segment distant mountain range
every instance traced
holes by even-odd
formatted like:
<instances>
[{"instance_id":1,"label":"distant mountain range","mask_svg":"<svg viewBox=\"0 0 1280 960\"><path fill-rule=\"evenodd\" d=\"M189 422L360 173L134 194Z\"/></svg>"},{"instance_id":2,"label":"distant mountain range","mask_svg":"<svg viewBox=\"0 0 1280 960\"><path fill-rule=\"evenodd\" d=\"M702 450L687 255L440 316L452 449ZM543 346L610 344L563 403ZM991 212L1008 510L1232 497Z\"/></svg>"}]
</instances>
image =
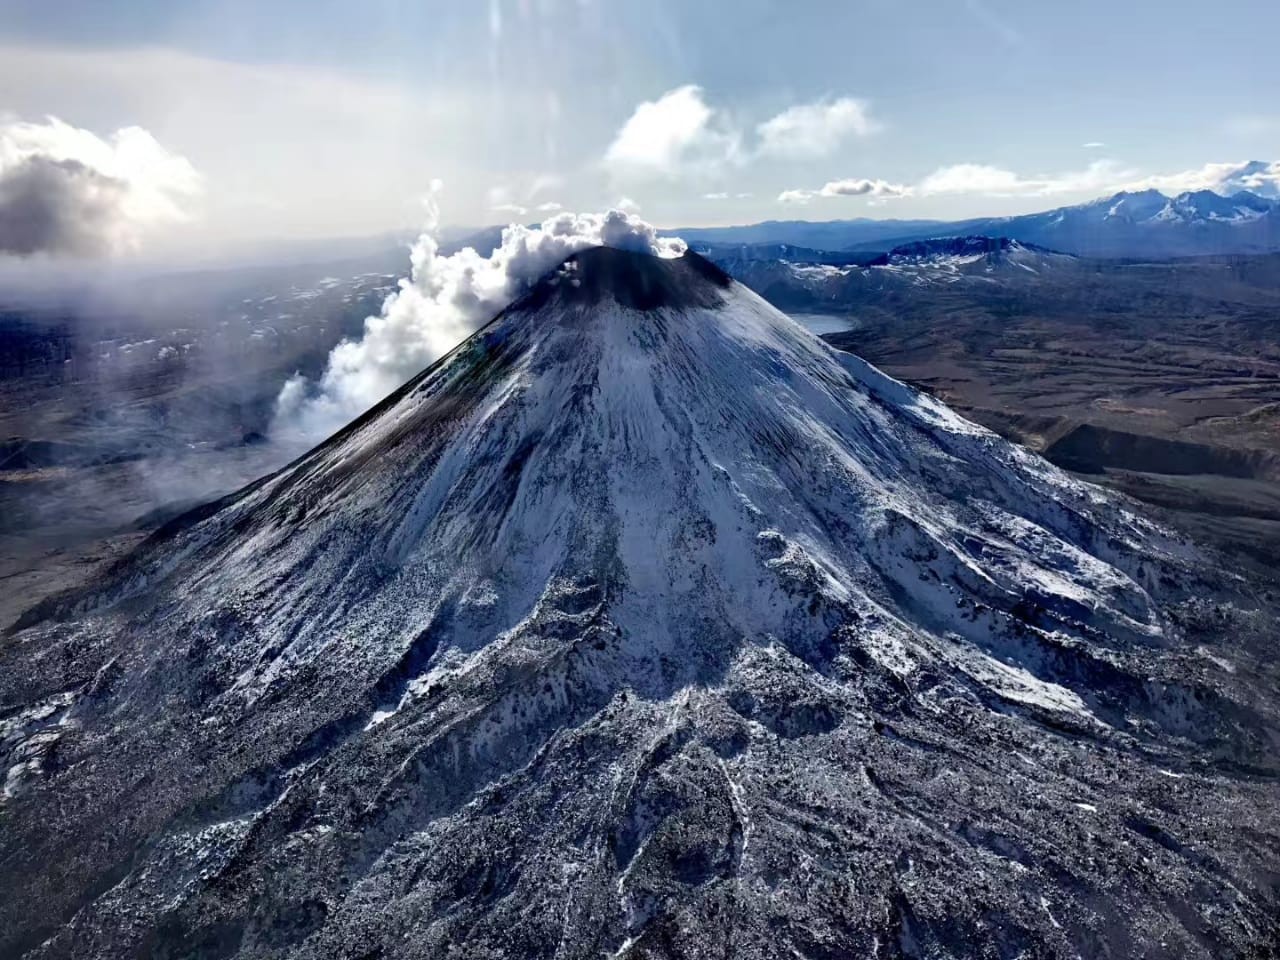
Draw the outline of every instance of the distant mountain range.
<instances>
[{"instance_id":1,"label":"distant mountain range","mask_svg":"<svg viewBox=\"0 0 1280 960\"><path fill-rule=\"evenodd\" d=\"M1187 256L1266 253L1280 250L1280 198L1262 195L1273 191L1258 187L1226 193L1201 190L1170 197L1156 190L1122 192L1087 203L1013 217L981 218L959 221L858 219L826 222L768 221L751 225L710 228L682 228L670 231L721 260L725 247L781 245L808 248L821 256L778 258L840 264L857 260L842 261L833 254L881 252L915 241L946 236L982 236L1010 239L1080 256L1112 258L1166 258ZM1223 186L1234 187L1238 178Z\"/></svg>"},{"instance_id":2,"label":"distant mountain range","mask_svg":"<svg viewBox=\"0 0 1280 960\"><path fill-rule=\"evenodd\" d=\"M746 245L735 247L719 244L694 245L695 252L712 257L716 265L781 309L806 313L853 313L874 305L898 306L921 291L955 284L1005 290L1024 289L1030 284L1063 279L1088 269L1095 262L1011 239L980 236L958 236L907 242L877 254L833 253L783 245Z\"/></svg>"},{"instance_id":3,"label":"distant mountain range","mask_svg":"<svg viewBox=\"0 0 1280 960\"><path fill-rule=\"evenodd\" d=\"M778 261L792 266L881 267L955 258L985 258L992 262L1021 254L1063 255L1053 250L1006 237L975 235L936 236L895 245L886 251L830 251L786 244L750 244L694 243L690 245L695 252L723 265L741 262Z\"/></svg>"},{"instance_id":4,"label":"distant mountain range","mask_svg":"<svg viewBox=\"0 0 1280 960\"><path fill-rule=\"evenodd\" d=\"M1136 192L1123 192L1084 204L1016 217L983 219L950 225L949 233L980 234L1007 237L1080 256L1128 258L1172 257L1214 254L1250 254L1280 250L1280 202L1243 190L1226 197L1208 190L1183 193L1171 198L1155 190ZM898 237L898 242L919 238L929 230ZM859 248L877 244L854 240L846 247Z\"/></svg>"}]
</instances>

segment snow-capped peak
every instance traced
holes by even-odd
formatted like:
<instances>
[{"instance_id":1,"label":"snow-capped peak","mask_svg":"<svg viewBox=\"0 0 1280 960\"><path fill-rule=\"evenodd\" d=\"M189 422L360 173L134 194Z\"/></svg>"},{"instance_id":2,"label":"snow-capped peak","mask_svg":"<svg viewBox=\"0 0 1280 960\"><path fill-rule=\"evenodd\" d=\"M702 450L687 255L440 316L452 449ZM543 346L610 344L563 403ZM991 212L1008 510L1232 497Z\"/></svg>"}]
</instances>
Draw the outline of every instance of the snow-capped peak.
<instances>
[{"instance_id":1,"label":"snow-capped peak","mask_svg":"<svg viewBox=\"0 0 1280 960\"><path fill-rule=\"evenodd\" d=\"M1157 190L1151 189L1135 192L1123 191L1112 196L1101 199L1085 206L1105 209L1103 220L1119 220L1135 222L1147 219L1157 214L1167 202L1167 198Z\"/></svg>"},{"instance_id":2,"label":"snow-capped peak","mask_svg":"<svg viewBox=\"0 0 1280 960\"><path fill-rule=\"evenodd\" d=\"M1239 192L1231 196L1224 196L1209 190L1201 190L1192 192L1185 192L1169 200L1153 219L1160 221L1175 221L1187 223L1208 221L1229 222L1251 221L1264 215L1274 206L1270 201L1247 192Z\"/></svg>"}]
</instances>

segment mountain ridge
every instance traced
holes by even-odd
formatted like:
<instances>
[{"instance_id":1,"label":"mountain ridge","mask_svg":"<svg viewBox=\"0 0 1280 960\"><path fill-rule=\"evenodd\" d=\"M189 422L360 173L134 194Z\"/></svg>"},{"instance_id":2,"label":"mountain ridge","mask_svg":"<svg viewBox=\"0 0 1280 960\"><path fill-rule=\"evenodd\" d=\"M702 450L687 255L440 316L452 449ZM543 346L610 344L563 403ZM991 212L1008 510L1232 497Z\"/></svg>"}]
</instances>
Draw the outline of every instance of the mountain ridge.
<instances>
[{"instance_id":1,"label":"mountain ridge","mask_svg":"<svg viewBox=\"0 0 1280 960\"><path fill-rule=\"evenodd\" d=\"M1085 257L1127 258L1266 253L1280 250L1280 201L1243 174L1225 185L1226 193L1204 189L1168 195L1156 190L1124 191L1085 202L1024 215L970 218L956 221L932 220L897 220L765 221L755 224L714 228L680 228L663 234L682 237L695 245L790 244L831 254L876 252L926 238L947 235L982 235L1010 238ZM1258 170L1268 166L1257 162Z\"/></svg>"},{"instance_id":2,"label":"mountain ridge","mask_svg":"<svg viewBox=\"0 0 1280 960\"><path fill-rule=\"evenodd\" d=\"M1280 249L1280 203L1245 191L1228 198L1209 191L1187 192L1170 197L1152 189L1138 193L1122 192L1085 203L1019 216L970 220L950 225L949 232L1003 236L1081 256L1112 258L1164 258L1184 256L1265 253ZM907 233L880 241L853 241L847 248L854 250L918 240L918 233ZM1222 211L1229 203L1234 215L1224 216Z\"/></svg>"}]
</instances>

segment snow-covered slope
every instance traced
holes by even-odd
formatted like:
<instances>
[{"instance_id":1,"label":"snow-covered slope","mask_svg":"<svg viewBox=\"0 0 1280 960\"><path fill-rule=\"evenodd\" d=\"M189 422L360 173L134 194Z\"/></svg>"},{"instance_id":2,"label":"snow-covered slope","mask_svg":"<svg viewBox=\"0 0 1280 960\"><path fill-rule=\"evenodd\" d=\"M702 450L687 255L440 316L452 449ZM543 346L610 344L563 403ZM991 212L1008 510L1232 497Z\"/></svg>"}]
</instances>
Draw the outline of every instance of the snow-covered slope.
<instances>
[{"instance_id":1,"label":"snow-covered slope","mask_svg":"<svg viewBox=\"0 0 1280 960\"><path fill-rule=\"evenodd\" d=\"M1183 193L1168 201L1151 219L1159 221L1176 221L1186 223L1248 223L1266 215L1276 206L1274 202L1244 191L1228 196L1223 196L1208 190Z\"/></svg>"},{"instance_id":2,"label":"snow-covered slope","mask_svg":"<svg viewBox=\"0 0 1280 960\"><path fill-rule=\"evenodd\" d=\"M801 308L820 309L824 303L848 307L902 295L908 291L954 284L1009 287L1022 287L1041 278L1057 279L1080 264L1078 258L1006 238L977 236L932 237L898 246L864 264L822 262L811 259L716 258L715 262L733 276L774 303Z\"/></svg>"},{"instance_id":3,"label":"snow-covered slope","mask_svg":"<svg viewBox=\"0 0 1280 960\"><path fill-rule=\"evenodd\" d=\"M1119 504L811 335L705 261L595 249L575 255L489 325L361 419L283 471L165 528L102 583L34 610L0 649L0 737L9 756L0 834L0 955L42 957L1076 956L1225 956L1270 943L1277 934L1275 718L1257 653L1276 621L1240 583Z\"/></svg>"},{"instance_id":4,"label":"snow-covered slope","mask_svg":"<svg viewBox=\"0 0 1280 960\"><path fill-rule=\"evenodd\" d=\"M1075 257L1004 237L959 236L932 238L897 246L888 253L885 265L872 265L871 270L879 269L908 277L919 286L934 283L952 283L965 280L996 281L1012 275L1024 280L1023 273L1035 275L1076 264Z\"/></svg>"}]
</instances>

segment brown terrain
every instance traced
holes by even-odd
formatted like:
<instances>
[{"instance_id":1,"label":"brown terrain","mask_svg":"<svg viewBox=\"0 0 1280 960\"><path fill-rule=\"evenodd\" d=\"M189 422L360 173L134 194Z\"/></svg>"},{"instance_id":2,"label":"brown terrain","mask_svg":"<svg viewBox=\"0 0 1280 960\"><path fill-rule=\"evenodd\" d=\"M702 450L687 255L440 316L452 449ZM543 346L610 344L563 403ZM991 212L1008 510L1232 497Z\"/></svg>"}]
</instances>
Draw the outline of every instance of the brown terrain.
<instances>
[{"instance_id":1,"label":"brown terrain","mask_svg":"<svg viewBox=\"0 0 1280 960\"><path fill-rule=\"evenodd\" d=\"M1195 534L1267 569L1280 558L1280 258L1271 257L1158 264L1088 264L1048 281L1001 287L955 284L887 296L868 309L851 311L859 329L826 337L835 345L857 352L890 373L930 391L975 420L1034 449L1061 466L1167 511L1166 516Z\"/></svg>"}]
</instances>

